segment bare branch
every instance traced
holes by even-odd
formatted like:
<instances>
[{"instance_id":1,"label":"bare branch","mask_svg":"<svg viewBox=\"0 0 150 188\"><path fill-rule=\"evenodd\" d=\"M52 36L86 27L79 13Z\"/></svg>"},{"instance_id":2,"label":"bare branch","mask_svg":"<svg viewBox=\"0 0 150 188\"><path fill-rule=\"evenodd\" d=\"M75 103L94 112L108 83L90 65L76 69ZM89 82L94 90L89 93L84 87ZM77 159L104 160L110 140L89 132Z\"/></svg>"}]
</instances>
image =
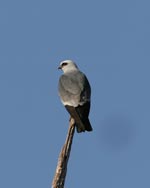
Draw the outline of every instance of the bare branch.
<instances>
[{"instance_id":1,"label":"bare branch","mask_svg":"<svg viewBox=\"0 0 150 188\"><path fill-rule=\"evenodd\" d=\"M70 153L73 139L75 127L75 122L73 118L71 118L70 121L70 123L67 136L65 143L60 153L58 160L58 162L54 178L52 184L52 188L64 188L66 173L67 175L67 166L70 154Z\"/></svg>"}]
</instances>

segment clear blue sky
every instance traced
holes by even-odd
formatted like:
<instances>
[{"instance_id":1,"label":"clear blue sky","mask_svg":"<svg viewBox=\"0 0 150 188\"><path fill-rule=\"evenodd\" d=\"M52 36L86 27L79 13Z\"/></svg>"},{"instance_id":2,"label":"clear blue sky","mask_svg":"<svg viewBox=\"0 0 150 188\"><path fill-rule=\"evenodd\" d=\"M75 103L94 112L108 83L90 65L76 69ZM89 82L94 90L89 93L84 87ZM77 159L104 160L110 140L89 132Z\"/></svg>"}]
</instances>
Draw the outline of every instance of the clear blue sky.
<instances>
[{"instance_id":1,"label":"clear blue sky","mask_svg":"<svg viewBox=\"0 0 150 188\"><path fill-rule=\"evenodd\" d=\"M6 188L10 187L17 188L49 188L51 184L55 170L59 153L65 139L68 127L68 115L61 103L57 94L57 87L58 79L61 74L57 69L60 61L66 59L73 59L88 77L92 87L92 105L90 119L94 129L92 133L75 134L72 150L69 162L67 177L65 187L71 188L84 187L89 188L93 187L104 188L146 188L150 187L150 182L149 178L150 170L150 98L150 12L150 2L145 0L131 0L121 1L117 0L87 1L72 1L68 0L60 1L45 1L33 0L19 1L1 0L0 5L0 178L0 188Z\"/></svg>"}]
</instances>

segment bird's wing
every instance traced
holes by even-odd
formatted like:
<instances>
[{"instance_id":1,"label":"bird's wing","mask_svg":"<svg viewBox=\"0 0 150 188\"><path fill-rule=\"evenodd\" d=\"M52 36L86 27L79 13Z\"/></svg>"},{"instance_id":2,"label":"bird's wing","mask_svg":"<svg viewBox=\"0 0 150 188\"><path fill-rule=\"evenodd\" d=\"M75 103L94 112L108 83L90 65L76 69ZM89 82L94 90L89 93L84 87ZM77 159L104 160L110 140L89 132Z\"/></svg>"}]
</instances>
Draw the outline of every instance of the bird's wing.
<instances>
[{"instance_id":1,"label":"bird's wing","mask_svg":"<svg viewBox=\"0 0 150 188\"><path fill-rule=\"evenodd\" d=\"M79 71L76 71L68 74L64 74L60 77L59 82L59 94L61 98L62 102L64 105L68 105L76 107L77 106L81 103L85 103L88 98L90 98L90 86L88 81L86 77L83 73Z\"/></svg>"}]
</instances>

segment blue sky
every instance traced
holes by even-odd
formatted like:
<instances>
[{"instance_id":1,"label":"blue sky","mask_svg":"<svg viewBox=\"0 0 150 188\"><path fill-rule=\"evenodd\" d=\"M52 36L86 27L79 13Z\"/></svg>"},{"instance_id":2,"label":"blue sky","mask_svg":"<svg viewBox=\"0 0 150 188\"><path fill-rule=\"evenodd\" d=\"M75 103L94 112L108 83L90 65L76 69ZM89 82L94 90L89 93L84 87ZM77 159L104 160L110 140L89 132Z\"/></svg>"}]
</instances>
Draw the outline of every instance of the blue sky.
<instances>
[{"instance_id":1,"label":"blue sky","mask_svg":"<svg viewBox=\"0 0 150 188\"><path fill-rule=\"evenodd\" d=\"M150 90L149 86L150 74L150 21L149 1L130 0L124 1L115 0L99 1L39 1L30 0L24 1L7 1L1 0L0 5L0 116L0 187L33 188L50 187L54 175L58 157L61 148L65 140L68 127L68 115L61 103L58 96L57 85L61 72L57 70L60 61L66 59L73 59L89 79L92 89L92 104L90 118L94 131L91 133L75 134L68 169L65 187L74 187L132 188L150 187L149 175L150 163L149 137L150 127Z\"/></svg>"}]
</instances>

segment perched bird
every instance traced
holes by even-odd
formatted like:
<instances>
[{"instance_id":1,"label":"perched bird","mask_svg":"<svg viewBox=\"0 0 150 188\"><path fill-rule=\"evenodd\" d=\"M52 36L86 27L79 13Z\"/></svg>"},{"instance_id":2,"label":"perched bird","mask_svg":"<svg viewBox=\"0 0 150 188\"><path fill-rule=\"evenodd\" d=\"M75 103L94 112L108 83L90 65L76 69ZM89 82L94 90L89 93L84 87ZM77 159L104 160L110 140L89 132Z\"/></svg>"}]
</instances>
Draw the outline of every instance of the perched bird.
<instances>
[{"instance_id":1,"label":"perched bird","mask_svg":"<svg viewBox=\"0 0 150 188\"><path fill-rule=\"evenodd\" d=\"M57 68L63 70L64 74L61 75L58 86L59 94L61 100L63 104L73 119L74 119L76 128L78 133L86 131L92 131L92 127L88 118L89 113L90 109L90 105L91 89L89 82L85 75L79 70L77 66L73 61L69 60L66 60L61 62L59 67Z\"/></svg>"}]
</instances>

